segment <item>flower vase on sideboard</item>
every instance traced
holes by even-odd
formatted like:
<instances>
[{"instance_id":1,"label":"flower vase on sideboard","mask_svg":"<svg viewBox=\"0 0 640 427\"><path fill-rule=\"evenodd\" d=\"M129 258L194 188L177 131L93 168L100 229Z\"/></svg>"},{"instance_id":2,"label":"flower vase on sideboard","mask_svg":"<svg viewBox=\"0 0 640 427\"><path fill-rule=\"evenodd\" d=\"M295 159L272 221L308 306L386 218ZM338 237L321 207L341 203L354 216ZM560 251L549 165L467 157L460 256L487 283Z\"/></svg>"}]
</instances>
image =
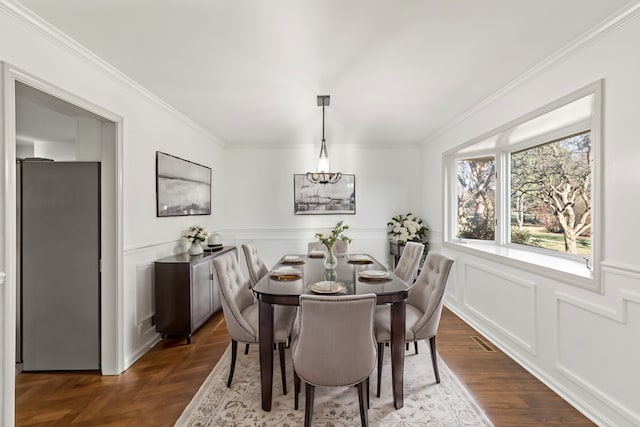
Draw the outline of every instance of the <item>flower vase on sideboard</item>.
<instances>
[{"instance_id":1,"label":"flower vase on sideboard","mask_svg":"<svg viewBox=\"0 0 640 427\"><path fill-rule=\"evenodd\" d=\"M193 256L202 254L204 251L201 245L199 240L194 240L188 250L189 255Z\"/></svg>"}]
</instances>

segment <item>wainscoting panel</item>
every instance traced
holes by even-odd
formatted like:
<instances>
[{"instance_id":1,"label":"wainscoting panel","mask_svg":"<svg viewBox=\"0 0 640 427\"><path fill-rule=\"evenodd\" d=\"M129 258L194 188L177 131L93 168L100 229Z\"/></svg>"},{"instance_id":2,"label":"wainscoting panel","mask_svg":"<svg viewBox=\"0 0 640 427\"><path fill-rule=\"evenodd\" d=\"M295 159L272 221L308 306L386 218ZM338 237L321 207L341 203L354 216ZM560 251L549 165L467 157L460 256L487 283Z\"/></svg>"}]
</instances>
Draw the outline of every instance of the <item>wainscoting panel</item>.
<instances>
[{"instance_id":1,"label":"wainscoting panel","mask_svg":"<svg viewBox=\"0 0 640 427\"><path fill-rule=\"evenodd\" d=\"M640 371L638 338L640 334L640 292L633 292L629 289L640 290L640 274L627 268L621 268L608 265L603 268L604 283L615 284L616 290L605 304L561 292L556 292L557 328L557 370L569 379L607 403L628 419L631 425L640 425L640 401L637 394L640 389Z\"/></svg>"},{"instance_id":2,"label":"wainscoting panel","mask_svg":"<svg viewBox=\"0 0 640 427\"><path fill-rule=\"evenodd\" d=\"M536 285L533 283L496 269L487 267L479 264L467 263L465 267L464 292L464 307L493 328L532 354L536 354Z\"/></svg>"},{"instance_id":3,"label":"wainscoting panel","mask_svg":"<svg viewBox=\"0 0 640 427\"><path fill-rule=\"evenodd\" d=\"M155 331L155 326L153 320L155 314L154 281L154 263L144 263L136 266L136 324L139 336Z\"/></svg>"},{"instance_id":4,"label":"wainscoting panel","mask_svg":"<svg viewBox=\"0 0 640 427\"><path fill-rule=\"evenodd\" d=\"M154 318L155 313L154 284L154 264L155 260L181 252L186 251L186 245L182 240L162 243L150 244L126 250L124 254L124 296L125 306L123 306L125 323L124 328L125 337L124 341L125 367L129 367L133 363L159 341L160 337L156 332Z\"/></svg>"}]
</instances>

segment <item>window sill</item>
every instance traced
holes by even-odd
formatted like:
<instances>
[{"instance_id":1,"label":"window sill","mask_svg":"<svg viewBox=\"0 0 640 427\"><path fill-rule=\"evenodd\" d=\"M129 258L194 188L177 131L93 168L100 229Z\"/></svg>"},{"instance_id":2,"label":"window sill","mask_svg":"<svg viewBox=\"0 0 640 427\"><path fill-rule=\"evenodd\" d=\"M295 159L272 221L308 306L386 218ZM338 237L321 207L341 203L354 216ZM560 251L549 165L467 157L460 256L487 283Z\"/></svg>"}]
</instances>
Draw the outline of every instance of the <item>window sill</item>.
<instances>
[{"instance_id":1,"label":"window sill","mask_svg":"<svg viewBox=\"0 0 640 427\"><path fill-rule=\"evenodd\" d=\"M527 271L559 281L594 291L599 291L592 272L586 267L585 263L558 257L507 247L500 246L490 243L471 241L454 242L444 242L444 247L477 256Z\"/></svg>"}]
</instances>

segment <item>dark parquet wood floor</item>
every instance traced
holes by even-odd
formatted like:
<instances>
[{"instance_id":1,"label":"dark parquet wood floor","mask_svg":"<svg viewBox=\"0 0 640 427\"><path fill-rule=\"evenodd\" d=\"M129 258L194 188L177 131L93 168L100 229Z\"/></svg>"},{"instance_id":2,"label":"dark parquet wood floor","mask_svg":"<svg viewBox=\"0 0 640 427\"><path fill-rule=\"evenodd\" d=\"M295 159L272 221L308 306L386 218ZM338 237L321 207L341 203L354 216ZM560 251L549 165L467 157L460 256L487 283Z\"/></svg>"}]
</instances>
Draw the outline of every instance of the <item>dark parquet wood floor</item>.
<instances>
[{"instance_id":1,"label":"dark parquet wood floor","mask_svg":"<svg viewBox=\"0 0 640 427\"><path fill-rule=\"evenodd\" d=\"M194 334L191 345L186 345L184 338L170 338L163 340L120 376L102 376L95 372L49 373L21 373L16 376L16 426L46 425L51 426L172 426L222 355L230 341L221 311ZM445 308L438 333L438 351L447 364L465 385L488 416L496 426L594 426L590 421L500 351L488 352L469 337L480 335ZM428 345L420 343L420 351L428 351Z\"/></svg>"}]
</instances>

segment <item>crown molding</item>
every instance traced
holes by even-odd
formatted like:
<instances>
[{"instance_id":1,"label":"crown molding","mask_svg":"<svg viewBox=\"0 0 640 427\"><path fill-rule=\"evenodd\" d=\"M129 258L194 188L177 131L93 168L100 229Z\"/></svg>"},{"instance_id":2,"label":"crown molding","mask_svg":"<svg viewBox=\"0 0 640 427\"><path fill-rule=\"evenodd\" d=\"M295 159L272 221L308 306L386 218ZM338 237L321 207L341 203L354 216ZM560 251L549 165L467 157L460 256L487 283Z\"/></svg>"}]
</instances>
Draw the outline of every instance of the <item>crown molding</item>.
<instances>
[{"instance_id":1,"label":"crown molding","mask_svg":"<svg viewBox=\"0 0 640 427\"><path fill-rule=\"evenodd\" d=\"M630 21L640 16L640 1L633 0L619 10L608 17L582 35L567 44L540 62L524 72L501 88L474 105L446 124L423 139L420 145L424 147L431 141L440 136L461 123L468 118L502 97L512 90L550 67L625 24Z\"/></svg>"},{"instance_id":2,"label":"crown molding","mask_svg":"<svg viewBox=\"0 0 640 427\"><path fill-rule=\"evenodd\" d=\"M10 17L21 23L34 29L61 47L76 55L90 64L100 69L117 82L130 88L148 100L165 110L221 147L228 148L227 144L214 135L208 130L191 119L181 112L173 107L128 76L104 60L75 40L36 14L25 6L14 0L0 0L0 10Z\"/></svg>"}]
</instances>

